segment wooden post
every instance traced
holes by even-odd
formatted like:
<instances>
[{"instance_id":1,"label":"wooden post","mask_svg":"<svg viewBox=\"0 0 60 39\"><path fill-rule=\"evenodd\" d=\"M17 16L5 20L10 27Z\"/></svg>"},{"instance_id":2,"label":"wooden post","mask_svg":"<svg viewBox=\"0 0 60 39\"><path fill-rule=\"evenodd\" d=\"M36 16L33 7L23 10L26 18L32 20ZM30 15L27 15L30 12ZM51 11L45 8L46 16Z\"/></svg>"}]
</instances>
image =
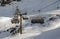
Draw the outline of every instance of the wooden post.
<instances>
[{"instance_id":1,"label":"wooden post","mask_svg":"<svg viewBox=\"0 0 60 39\"><path fill-rule=\"evenodd\" d=\"M20 34L22 34L22 16L20 16Z\"/></svg>"}]
</instances>

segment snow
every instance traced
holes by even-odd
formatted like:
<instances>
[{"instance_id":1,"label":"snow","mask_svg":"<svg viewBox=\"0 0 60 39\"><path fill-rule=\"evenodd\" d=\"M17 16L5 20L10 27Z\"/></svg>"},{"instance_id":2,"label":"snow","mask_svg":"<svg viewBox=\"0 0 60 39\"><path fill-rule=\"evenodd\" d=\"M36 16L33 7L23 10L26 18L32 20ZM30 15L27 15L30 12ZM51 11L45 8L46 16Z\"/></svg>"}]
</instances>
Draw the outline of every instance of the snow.
<instances>
[{"instance_id":1,"label":"snow","mask_svg":"<svg viewBox=\"0 0 60 39\"><path fill-rule=\"evenodd\" d=\"M23 0L20 2L12 2L11 5L6 5L5 7L1 7L0 5L0 39L60 39L60 14L60 10L56 8L60 6L60 1L58 0ZM14 35L10 35L12 34L8 31L6 31L7 29L17 26L15 25L20 25L18 24L13 24L12 25L11 20L16 8L17 5L18 7L18 8L23 12L21 13L26 12L29 14L27 16L30 18L27 20L23 20L23 33L22 34L18 33ZM38 17L39 16L40 17L44 17L45 23L44 24L40 24L39 22L39 24L35 23L37 24L32 24L31 21L31 19L35 17L35 16ZM51 17L55 17L56 19L53 21L49 21L49 17L50 19ZM42 10L40 12L37 10ZM58 14L59 16L55 16ZM56 3L56 1L57 1L57 2ZM48 8L48 6L49 6L49 7Z\"/></svg>"},{"instance_id":2,"label":"snow","mask_svg":"<svg viewBox=\"0 0 60 39\"><path fill-rule=\"evenodd\" d=\"M47 17L47 19L45 19L46 20L44 24L33 24L32 25L30 24L29 20L27 20L25 21L25 20L23 20L23 34L20 34L20 33L17 34L16 35L11 35L9 32L2 32L2 33L0 33L0 39L57 39L58 38L59 39L60 38L60 34L59 33L60 33L60 18L57 16L52 14L46 14L42 16ZM17 24L13 24L10 22L11 21L11 18L8 17L1 17L1 22L0 23L1 23L1 26L0 26L1 28L0 28L0 31L3 31L9 29L10 27L16 26ZM49 18L50 18L50 16L52 17L56 17L57 19L55 21L48 21ZM49 16L49 15L51 15ZM6 23L6 22L8 22ZM50 23L48 24L48 23ZM5 25L7 25L5 26ZM4 21L3 21L4 20Z\"/></svg>"},{"instance_id":3,"label":"snow","mask_svg":"<svg viewBox=\"0 0 60 39\"><path fill-rule=\"evenodd\" d=\"M18 7L22 12L26 12L30 15L39 13L44 12L44 13L50 11L50 12L55 10L59 10L60 8L58 9L56 8L60 6L60 1L58 0L23 0L20 2L12 2L11 5L6 5L5 7L1 7L0 5L0 12L3 12L1 13L0 14L0 16L5 16L9 17L7 16L11 17L14 12L16 8L17 5ZM57 3L54 2L58 1L57 2ZM38 11L39 9L40 11L41 12ZM51 4L52 4L52 5L51 6ZM49 6L48 7L48 5L49 5ZM45 7L46 7L46 8L45 9Z\"/></svg>"}]
</instances>

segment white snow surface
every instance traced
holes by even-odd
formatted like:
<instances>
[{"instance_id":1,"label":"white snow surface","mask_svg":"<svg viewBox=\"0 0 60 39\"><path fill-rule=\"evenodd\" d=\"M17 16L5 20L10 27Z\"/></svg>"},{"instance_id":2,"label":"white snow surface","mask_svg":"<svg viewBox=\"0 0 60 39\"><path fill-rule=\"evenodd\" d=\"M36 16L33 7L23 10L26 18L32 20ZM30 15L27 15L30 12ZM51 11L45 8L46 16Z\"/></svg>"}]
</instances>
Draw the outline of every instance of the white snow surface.
<instances>
[{"instance_id":1,"label":"white snow surface","mask_svg":"<svg viewBox=\"0 0 60 39\"><path fill-rule=\"evenodd\" d=\"M11 1L11 5L7 5L4 7L0 6L0 16L5 16L9 17L7 16L11 17L14 13L17 5L18 7L22 13L25 12L27 12L29 16L30 15L35 14L43 12L43 13L55 11L59 11L60 13L60 8L58 10L57 7L60 7L60 2L59 0L23 0L20 2L14 2L16 1L12 2ZM40 11L39 12L39 10L40 10Z\"/></svg>"},{"instance_id":2,"label":"white snow surface","mask_svg":"<svg viewBox=\"0 0 60 39\"><path fill-rule=\"evenodd\" d=\"M0 32L1 32L3 33L0 33L0 39L60 39L60 16L56 16L56 14L60 15L60 10L56 8L60 6L60 1L58 0L23 0L20 2L12 2L11 5L7 5L4 7L0 7L0 17L1 15L0 20ZM15 12L16 7L17 5L19 9L23 12L27 12L29 14L27 15L29 18L29 20L23 20L23 34L17 33L19 34L13 35L12 35L8 32L2 32L3 31L4 31L12 27L16 27L15 26L20 24L12 24L11 21L13 13ZM45 22L44 24L32 24L30 23L31 19L32 18L36 16L46 17L44 18ZM50 17L51 18L52 17L55 17L57 19L53 21L48 21ZM41 10L39 13L38 10ZM57 1L57 2L56 3L56 1ZM51 6L51 4L52 4L52 5ZM8 16L9 16L9 17L8 18Z\"/></svg>"},{"instance_id":3,"label":"white snow surface","mask_svg":"<svg viewBox=\"0 0 60 39\"><path fill-rule=\"evenodd\" d=\"M60 17L58 15L57 17L55 13L54 15L52 14L44 14L41 16L45 17L45 23L43 24L31 24L29 21L32 19L28 20L23 20L23 34L17 33L19 34L13 35L12 35L8 32L4 32L0 33L0 39L60 39ZM15 25L19 25L17 24L12 24L11 22L11 18L9 17L0 17L0 31L3 31L9 29L10 27L14 27ZM58 18L54 21L49 21L47 20L51 17L53 17Z\"/></svg>"}]
</instances>

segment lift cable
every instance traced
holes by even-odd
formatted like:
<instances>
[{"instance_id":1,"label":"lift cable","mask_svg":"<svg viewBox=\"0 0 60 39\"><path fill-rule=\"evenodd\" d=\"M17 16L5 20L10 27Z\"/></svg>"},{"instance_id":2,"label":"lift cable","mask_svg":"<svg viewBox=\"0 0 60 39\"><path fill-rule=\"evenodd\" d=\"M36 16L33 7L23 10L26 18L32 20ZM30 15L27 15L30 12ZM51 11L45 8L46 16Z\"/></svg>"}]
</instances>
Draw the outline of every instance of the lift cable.
<instances>
[{"instance_id":1,"label":"lift cable","mask_svg":"<svg viewBox=\"0 0 60 39\"><path fill-rule=\"evenodd\" d=\"M48 5L43 8L39 9L41 10L46 8L50 6L59 2L60 2L60 0L58 0Z\"/></svg>"}]
</instances>

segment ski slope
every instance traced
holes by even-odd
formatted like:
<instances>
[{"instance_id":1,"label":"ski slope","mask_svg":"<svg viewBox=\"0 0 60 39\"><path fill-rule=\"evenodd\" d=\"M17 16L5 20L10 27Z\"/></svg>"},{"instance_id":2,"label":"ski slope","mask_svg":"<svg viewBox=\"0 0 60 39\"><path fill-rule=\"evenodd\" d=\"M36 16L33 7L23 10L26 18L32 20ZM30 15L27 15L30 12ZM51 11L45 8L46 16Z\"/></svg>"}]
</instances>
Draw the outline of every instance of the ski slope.
<instances>
[{"instance_id":1,"label":"ski slope","mask_svg":"<svg viewBox=\"0 0 60 39\"><path fill-rule=\"evenodd\" d=\"M4 7L0 6L0 39L60 39L60 8L58 10L57 7L60 7L60 2L59 0L23 0L20 2L12 2L11 5L7 5ZM23 12L27 12L28 15L26 15L30 18L27 20L23 20L23 34L18 33L14 35L10 35L12 34L8 31L6 31L7 29L17 26L15 25L20 25L18 24L12 24L11 21L12 17L15 12L16 6L19 6L17 7L21 10L22 14ZM30 21L31 23L31 18L35 17L36 16L44 17L45 23L43 24L31 24ZM52 17L53 17L57 18L53 21L48 21L50 17L51 18ZM58 14L59 16L55 16ZM39 12L39 10L40 10L40 11Z\"/></svg>"},{"instance_id":2,"label":"ski slope","mask_svg":"<svg viewBox=\"0 0 60 39\"><path fill-rule=\"evenodd\" d=\"M16 26L16 25L19 25L19 24L13 24L11 23L11 18L10 17L0 17L0 19L1 21L0 22L1 24L0 24L0 30L2 33L0 33L0 39L60 39L60 17L59 16L56 16L56 14L54 15L53 14L45 14L45 15L42 15L43 17L45 17L44 21L45 20L45 23L44 24L33 24L31 25L31 23L29 22L29 20L27 20L25 21L25 20L23 20L23 34L20 34L19 33L15 35L12 35L9 32L6 31L5 32L2 32L2 31L9 29L9 28ZM48 21L48 20L50 17L56 17L57 19L55 21ZM39 15L38 15L39 16ZM31 19L30 19L31 20Z\"/></svg>"},{"instance_id":3,"label":"ski slope","mask_svg":"<svg viewBox=\"0 0 60 39\"><path fill-rule=\"evenodd\" d=\"M52 11L59 10L60 8L58 10L57 7L60 7L60 1L58 0L23 0L20 2L12 2L11 5L7 5L4 7L0 6L0 16L5 16L9 17L7 16L12 17L14 12L15 12L16 6L18 6L18 7L21 11L22 12L26 12L30 15L39 13L44 12L44 13L47 12L51 11L50 12ZM39 10L40 10L40 11L39 12Z\"/></svg>"}]
</instances>

